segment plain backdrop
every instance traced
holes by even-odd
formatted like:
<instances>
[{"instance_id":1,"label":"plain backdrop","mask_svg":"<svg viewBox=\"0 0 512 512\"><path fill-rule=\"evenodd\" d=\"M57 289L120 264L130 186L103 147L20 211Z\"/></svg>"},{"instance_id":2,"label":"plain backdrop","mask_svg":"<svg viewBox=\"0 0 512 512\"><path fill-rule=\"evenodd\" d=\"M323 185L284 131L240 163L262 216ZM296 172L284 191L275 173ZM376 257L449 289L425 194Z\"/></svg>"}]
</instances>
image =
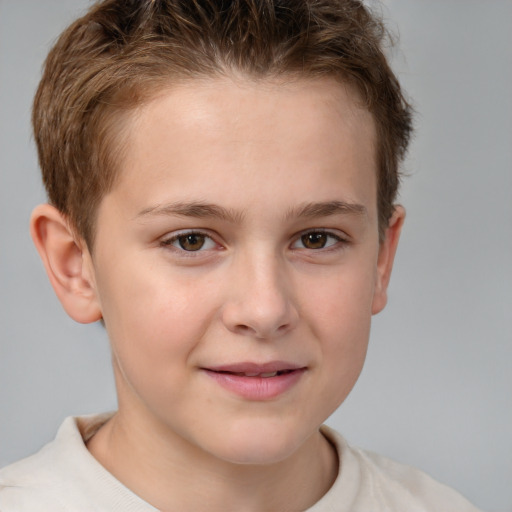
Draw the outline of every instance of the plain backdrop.
<instances>
[{"instance_id":1,"label":"plain backdrop","mask_svg":"<svg viewBox=\"0 0 512 512\"><path fill-rule=\"evenodd\" d=\"M400 35L399 47L392 52L394 65L417 110L417 132L404 170L408 173L400 199L409 211L391 285L389 306L374 321L367 365L351 396L328 421L353 443L418 467L460 491L483 510L512 512L512 0L387 0L382 9L391 29ZM49 46L64 27L89 4L86 0L0 0L0 466L32 453L53 437L64 416L114 409L116 405L106 336L100 325L78 325L66 317L50 287L27 230L31 209L44 199L29 123L31 102Z\"/></svg>"}]
</instances>

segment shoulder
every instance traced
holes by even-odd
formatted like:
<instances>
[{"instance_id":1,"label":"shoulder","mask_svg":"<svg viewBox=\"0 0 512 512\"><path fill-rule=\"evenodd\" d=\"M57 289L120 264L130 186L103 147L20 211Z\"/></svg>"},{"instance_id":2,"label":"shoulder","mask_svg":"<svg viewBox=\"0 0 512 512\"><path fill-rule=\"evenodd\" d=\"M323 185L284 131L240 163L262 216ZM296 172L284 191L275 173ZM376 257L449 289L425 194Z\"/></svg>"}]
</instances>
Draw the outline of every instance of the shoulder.
<instances>
[{"instance_id":1,"label":"shoulder","mask_svg":"<svg viewBox=\"0 0 512 512\"><path fill-rule=\"evenodd\" d=\"M0 470L0 512L40 512L143 511L154 512L154 508L145 503L127 489L100 465L88 451L85 443L108 419L112 415L108 414L66 419L60 428L55 439L42 448L38 453L4 468Z\"/></svg>"},{"instance_id":2,"label":"shoulder","mask_svg":"<svg viewBox=\"0 0 512 512\"><path fill-rule=\"evenodd\" d=\"M351 447L338 433L331 429L322 426L322 432L338 451L340 462L340 469L338 477L330 491L325 497L331 500L331 508L318 508L318 512L332 510L340 510L340 499L346 509L355 512L401 510L413 512L479 512L476 508L456 491L438 482L422 471L371 452ZM314 507L311 512L317 512Z\"/></svg>"},{"instance_id":3,"label":"shoulder","mask_svg":"<svg viewBox=\"0 0 512 512\"><path fill-rule=\"evenodd\" d=\"M455 490L437 481L424 472L410 466L402 464L374 453L353 448L354 455L359 459L361 465L368 473L368 481L372 484L374 495L393 505L392 510L410 510L456 512L477 512L477 509Z\"/></svg>"},{"instance_id":4,"label":"shoulder","mask_svg":"<svg viewBox=\"0 0 512 512\"><path fill-rule=\"evenodd\" d=\"M73 418L67 418L61 427L56 439L46 445L37 453L19 461L0 470L0 508L1 512L39 510L43 511L52 510L59 512L65 509L65 505L61 502L56 488L62 480L63 464L62 458L66 449L72 458L75 444L68 439L78 430L73 425ZM80 437L77 431L75 436Z\"/></svg>"}]
</instances>

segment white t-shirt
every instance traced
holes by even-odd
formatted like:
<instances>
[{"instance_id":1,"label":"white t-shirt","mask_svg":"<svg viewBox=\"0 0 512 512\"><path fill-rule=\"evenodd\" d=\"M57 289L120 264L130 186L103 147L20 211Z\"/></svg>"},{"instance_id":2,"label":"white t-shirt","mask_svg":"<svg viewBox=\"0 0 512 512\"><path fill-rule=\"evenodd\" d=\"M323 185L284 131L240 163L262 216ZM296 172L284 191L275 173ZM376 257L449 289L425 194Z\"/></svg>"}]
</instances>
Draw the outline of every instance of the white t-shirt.
<instances>
[{"instance_id":1,"label":"white t-shirt","mask_svg":"<svg viewBox=\"0 0 512 512\"><path fill-rule=\"evenodd\" d=\"M145 502L117 480L90 454L84 444L111 415L95 415L85 417L67 418L60 428L55 439L44 447L36 454L0 470L0 512L158 512L156 508ZM327 427L322 427L322 432L336 448L341 462L338 476L330 490L308 512L479 512L476 508L455 491L439 483L420 471L374 454L350 447L340 435Z\"/></svg>"}]
</instances>

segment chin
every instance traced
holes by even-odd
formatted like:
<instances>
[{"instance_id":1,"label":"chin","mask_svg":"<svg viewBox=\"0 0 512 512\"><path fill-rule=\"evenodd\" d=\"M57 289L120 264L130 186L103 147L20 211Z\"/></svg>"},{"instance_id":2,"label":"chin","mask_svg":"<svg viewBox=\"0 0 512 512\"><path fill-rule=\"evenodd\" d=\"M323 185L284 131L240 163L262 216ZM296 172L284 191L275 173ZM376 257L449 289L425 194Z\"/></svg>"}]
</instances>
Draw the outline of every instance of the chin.
<instances>
[{"instance_id":1,"label":"chin","mask_svg":"<svg viewBox=\"0 0 512 512\"><path fill-rule=\"evenodd\" d=\"M251 426L246 429L231 429L216 447L217 456L227 462L244 465L269 465L276 464L292 456L302 445L309 436L300 434L296 427L292 430L277 426L273 428L267 425L266 428L260 424ZM220 446L224 449L219 450Z\"/></svg>"}]
</instances>

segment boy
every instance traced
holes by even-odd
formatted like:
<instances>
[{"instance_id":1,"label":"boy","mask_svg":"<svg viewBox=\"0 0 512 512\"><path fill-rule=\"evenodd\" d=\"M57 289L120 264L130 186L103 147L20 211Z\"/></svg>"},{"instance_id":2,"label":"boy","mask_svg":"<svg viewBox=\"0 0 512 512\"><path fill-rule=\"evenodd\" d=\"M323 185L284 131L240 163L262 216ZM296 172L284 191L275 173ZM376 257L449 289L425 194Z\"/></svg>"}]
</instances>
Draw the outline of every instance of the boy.
<instances>
[{"instance_id":1,"label":"boy","mask_svg":"<svg viewBox=\"0 0 512 512\"><path fill-rule=\"evenodd\" d=\"M358 1L297 2L126 1L110 0L97 4L63 34L50 54L35 101L33 122L43 175L51 203L35 208L30 229L55 291L69 315L79 322L104 321L111 342L119 408L115 414L65 420L56 440L36 455L0 472L0 510L310 510L317 511L432 510L475 511L461 496L417 471L349 447L339 435L320 425L347 397L362 368L368 341L371 315L382 310L405 211L395 204L399 164L406 150L411 127L410 110L381 51L383 28Z\"/></svg>"}]
</instances>

